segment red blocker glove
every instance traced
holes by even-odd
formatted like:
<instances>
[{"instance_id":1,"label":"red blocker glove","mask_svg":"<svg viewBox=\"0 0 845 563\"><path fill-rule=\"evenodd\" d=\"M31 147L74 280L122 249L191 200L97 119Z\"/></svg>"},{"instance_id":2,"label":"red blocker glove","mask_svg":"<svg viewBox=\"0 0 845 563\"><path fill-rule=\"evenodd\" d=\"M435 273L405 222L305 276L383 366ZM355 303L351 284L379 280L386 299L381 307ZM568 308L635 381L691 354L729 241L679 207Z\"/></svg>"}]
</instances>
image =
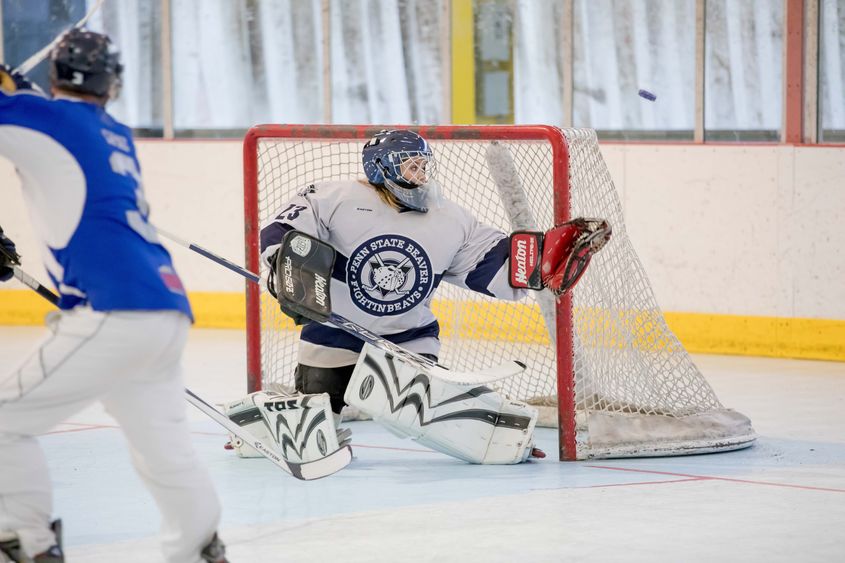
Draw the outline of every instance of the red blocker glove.
<instances>
[{"instance_id":1,"label":"red blocker glove","mask_svg":"<svg viewBox=\"0 0 845 563\"><path fill-rule=\"evenodd\" d=\"M584 273L593 255L604 247L611 237L612 229L604 219L577 218L552 228L545 233L529 231L517 231L510 236L510 286L517 288L525 288L538 290L546 287L556 295L561 296L574 287Z\"/></svg>"}]
</instances>

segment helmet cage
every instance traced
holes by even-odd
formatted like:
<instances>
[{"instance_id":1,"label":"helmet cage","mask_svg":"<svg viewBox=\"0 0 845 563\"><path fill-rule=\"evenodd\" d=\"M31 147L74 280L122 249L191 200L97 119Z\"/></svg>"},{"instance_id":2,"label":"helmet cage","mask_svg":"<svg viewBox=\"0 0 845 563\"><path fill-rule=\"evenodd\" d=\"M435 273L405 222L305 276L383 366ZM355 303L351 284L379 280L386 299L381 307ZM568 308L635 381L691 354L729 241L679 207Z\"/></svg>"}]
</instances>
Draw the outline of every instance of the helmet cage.
<instances>
[{"instance_id":1,"label":"helmet cage","mask_svg":"<svg viewBox=\"0 0 845 563\"><path fill-rule=\"evenodd\" d=\"M426 140L411 130L382 130L366 143L362 152L363 168L368 180L375 185L382 185L399 200L401 204L410 209L426 213L430 207L440 207L440 188L435 180L436 168L433 153Z\"/></svg>"},{"instance_id":2,"label":"helmet cage","mask_svg":"<svg viewBox=\"0 0 845 563\"><path fill-rule=\"evenodd\" d=\"M413 189L435 180L436 172L436 162L433 155L430 151L391 151L383 158L375 162L385 179L391 181L408 189Z\"/></svg>"},{"instance_id":3,"label":"helmet cage","mask_svg":"<svg viewBox=\"0 0 845 563\"><path fill-rule=\"evenodd\" d=\"M440 196L439 184L435 181L436 171L436 163L431 151L398 151L389 153L386 158L376 162L383 175L385 187L404 205L410 209L425 213L433 206L438 204ZM384 160L388 161L385 166Z\"/></svg>"}]
</instances>

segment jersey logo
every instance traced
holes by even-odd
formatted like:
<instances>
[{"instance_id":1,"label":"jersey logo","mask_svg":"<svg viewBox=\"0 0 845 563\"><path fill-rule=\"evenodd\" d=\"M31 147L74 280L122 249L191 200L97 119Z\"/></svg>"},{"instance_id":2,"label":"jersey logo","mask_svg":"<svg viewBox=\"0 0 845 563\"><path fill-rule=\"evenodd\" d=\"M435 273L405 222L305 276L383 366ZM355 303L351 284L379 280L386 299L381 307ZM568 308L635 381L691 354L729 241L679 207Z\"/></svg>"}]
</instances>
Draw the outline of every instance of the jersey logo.
<instances>
[{"instance_id":1,"label":"jersey logo","mask_svg":"<svg viewBox=\"0 0 845 563\"><path fill-rule=\"evenodd\" d=\"M311 249L312 245L311 241L305 237L301 236L296 236L291 242L291 249L298 255L302 257L307 256Z\"/></svg>"},{"instance_id":2,"label":"jersey logo","mask_svg":"<svg viewBox=\"0 0 845 563\"><path fill-rule=\"evenodd\" d=\"M356 248L351 254L347 263L347 282L353 303L364 312L376 316L398 315L411 309L423 301L432 290L433 281L431 261L424 250L414 240L398 235L382 235L368 240Z\"/></svg>"},{"instance_id":3,"label":"jersey logo","mask_svg":"<svg viewBox=\"0 0 845 563\"><path fill-rule=\"evenodd\" d=\"M172 292L181 295L185 295L185 290L177 273L170 267L166 265L159 267L159 274L166 287Z\"/></svg>"}]
</instances>

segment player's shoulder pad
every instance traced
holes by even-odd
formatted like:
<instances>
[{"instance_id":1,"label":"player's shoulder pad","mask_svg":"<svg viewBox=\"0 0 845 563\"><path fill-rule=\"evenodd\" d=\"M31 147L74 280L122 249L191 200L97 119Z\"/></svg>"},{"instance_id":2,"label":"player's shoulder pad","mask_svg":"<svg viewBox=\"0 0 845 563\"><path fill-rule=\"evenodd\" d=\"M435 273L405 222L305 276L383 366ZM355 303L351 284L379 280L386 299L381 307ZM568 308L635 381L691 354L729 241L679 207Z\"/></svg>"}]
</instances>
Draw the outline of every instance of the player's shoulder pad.
<instances>
[{"instance_id":1,"label":"player's shoulder pad","mask_svg":"<svg viewBox=\"0 0 845 563\"><path fill-rule=\"evenodd\" d=\"M444 198L441 199L440 207L435 210L441 215L452 217L463 222L470 222L475 219L475 215L470 210L451 200Z\"/></svg>"},{"instance_id":2,"label":"player's shoulder pad","mask_svg":"<svg viewBox=\"0 0 845 563\"><path fill-rule=\"evenodd\" d=\"M340 180L327 180L309 184L297 190L297 195L302 197L309 198L316 196L322 198L330 197L332 193L344 185L344 181Z\"/></svg>"},{"instance_id":3,"label":"player's shoulder pad","mask_svg":"<svg viewBox=\"0 0 845 563\"><path fill-rule=\"evenodd\" d=\"M356 193L350 188L358 182L344 180L327 180L308 185L298 190L297 195L315 203L319 201L326 203L337 202L346 200Z\"/></svg>"}]
</instances>

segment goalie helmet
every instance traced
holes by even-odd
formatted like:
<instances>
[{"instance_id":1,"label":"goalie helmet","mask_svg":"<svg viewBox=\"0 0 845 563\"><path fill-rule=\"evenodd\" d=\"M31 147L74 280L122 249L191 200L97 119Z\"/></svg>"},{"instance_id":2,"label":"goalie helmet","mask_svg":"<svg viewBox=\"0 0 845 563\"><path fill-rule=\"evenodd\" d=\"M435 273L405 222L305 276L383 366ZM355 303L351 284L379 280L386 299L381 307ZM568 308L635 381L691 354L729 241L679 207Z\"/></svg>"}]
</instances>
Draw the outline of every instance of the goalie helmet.
<instances>
[{"instance_id":1,"label":"goalie helmet","mask_svg":"<svg viewBox=\"0 0 845 563\"><path fill-rule=\"evenodd\" d=\"M430 207L438 205L440 196L439 186L434 179L435 171L435 163L433 153L427 141L419 135L409 130L383 130L371 138L364 146L362 153L364 170L369 182L375 185L382 185L388 190L405 206L416 211L427 212Z\"/></svg>"},{"instance_id":2,"label":"goalie helmet","mask_svg":"<svg viewBox=\"0 0 845 563\"><path fill-rule=\"evenodd\" d=\"M65 90L100 97L116 98L120 90L123 67L117 51L108 36L83 29L74 28L64 34L50 55L50 79L53 86Z\"/></svg>"}]
</instances>

